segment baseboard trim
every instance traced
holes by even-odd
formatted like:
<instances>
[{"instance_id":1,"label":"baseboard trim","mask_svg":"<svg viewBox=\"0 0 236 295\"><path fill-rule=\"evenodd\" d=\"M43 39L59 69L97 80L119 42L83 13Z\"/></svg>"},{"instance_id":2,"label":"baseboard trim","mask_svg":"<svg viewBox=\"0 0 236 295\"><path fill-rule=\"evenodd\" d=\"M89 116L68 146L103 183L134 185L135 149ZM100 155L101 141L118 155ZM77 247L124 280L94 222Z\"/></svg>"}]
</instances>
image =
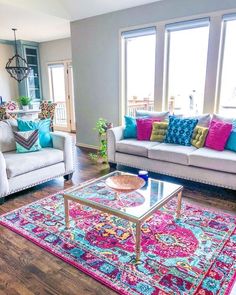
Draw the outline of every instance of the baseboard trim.
<instances>
[{"instance_id":1,"label":"baseboard trim","mask_svg":"<svg viewBox=\"0 0 236 295\"><path fill-rule=\"evenodd\" d=\"M86 144L85 143L81 143L77 142L76 145L78 147L86 148L96 150L98 150L98 146Z\"/></svg>"}]
</instances>

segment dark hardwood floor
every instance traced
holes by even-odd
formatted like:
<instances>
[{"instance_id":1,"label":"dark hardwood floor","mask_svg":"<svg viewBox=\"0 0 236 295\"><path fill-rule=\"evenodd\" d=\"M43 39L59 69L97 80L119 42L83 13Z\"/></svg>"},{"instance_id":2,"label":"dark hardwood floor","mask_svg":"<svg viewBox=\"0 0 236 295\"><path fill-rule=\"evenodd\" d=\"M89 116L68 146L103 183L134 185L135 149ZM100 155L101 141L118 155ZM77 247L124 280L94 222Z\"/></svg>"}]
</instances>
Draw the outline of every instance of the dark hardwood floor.
<instances>
[{"instance_id":1,"label":"dark hardwood floor","mask_svg":"<svg viewBox=\"0 0 236 295\"><path fill-rule=\"evenodd\" d=\"M5 228L0 225L0 295L7 294L11 295L20 294L24 295L37 294L84 295L95 294L99 295L116 294L114 292L88 276L38 247L29 241ZM66 182L61 178L19 193L7 198L5 203L0 208L0 214L7 212L39 199L79 183L105 174L109 172L109 168L101 164L96 165L91 163L86 150L77 149L76 166L76 171L71 181ZM204 186L197 184L184 183L184 198L187 198L190 202L199 203L210 208L217 208L222 211L229 212L236 215L236 194L234 191L226 190Z\"/></svg>"}]
</instances>

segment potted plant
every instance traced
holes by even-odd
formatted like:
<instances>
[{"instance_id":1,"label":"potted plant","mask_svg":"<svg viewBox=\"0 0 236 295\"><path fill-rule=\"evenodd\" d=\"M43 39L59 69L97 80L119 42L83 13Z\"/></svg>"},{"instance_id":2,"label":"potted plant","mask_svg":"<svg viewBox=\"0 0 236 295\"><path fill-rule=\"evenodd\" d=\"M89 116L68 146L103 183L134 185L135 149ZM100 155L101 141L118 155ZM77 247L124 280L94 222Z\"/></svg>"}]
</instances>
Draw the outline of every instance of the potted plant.
<instances>
[{"instance_id":1,"label":"potted plant","mask_svg":"<svg viewBox=\"0 0 236 295\"><path fill-rule=\"evenodd\" d=\"M106 133L107 129L112 128L112 123L109 123L106 119L100 118L99 119L96 123L96 127L94 128L93 129L98 132L99 146L97 153L90 153L89 156L94 162L101 163L107 163L107 142Z\"/></svg>"},{"instance_id":2,"label":"potted plant","mask_svg":"<svg viewBox=\"0 0 236 295\"><path fill-rule=\"evenodd\" d=\"M32 100L32 99L26 96L20 96L17 101L18 101L19 105L21 106L24 111L25 111L29 110L29 106Z\"/></svg>"}]
</instances>

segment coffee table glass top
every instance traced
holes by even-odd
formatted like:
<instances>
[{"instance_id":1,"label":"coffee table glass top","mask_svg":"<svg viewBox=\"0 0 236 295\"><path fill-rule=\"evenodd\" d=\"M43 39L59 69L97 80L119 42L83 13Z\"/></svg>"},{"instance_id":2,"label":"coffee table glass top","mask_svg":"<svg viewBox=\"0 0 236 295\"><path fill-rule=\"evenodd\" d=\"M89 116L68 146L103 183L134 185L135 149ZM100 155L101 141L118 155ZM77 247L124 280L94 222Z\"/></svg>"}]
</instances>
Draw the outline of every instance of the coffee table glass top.
<instances>
[{"instance_id":1,"label":"coffee table glass top","mask_svg":"<svg viewBox=\"0 0 236 295\"><path fill-rule=\"evenodd\" d=\"M70 199L74 200L81 204L90 206L97 209L123 217L128 217L132 220L138 220L147 215L147 214L160 207L167 201L182 190L182 186L168 182L161 181L150 178L145 186L134 192L128 193L120 193L117 195L115 191L108 187L105 182L107 178L116 175L120 175L129 174L120 171L116 171L94 180L68 190L64 194Z\"/></svg>"}]
</instances>

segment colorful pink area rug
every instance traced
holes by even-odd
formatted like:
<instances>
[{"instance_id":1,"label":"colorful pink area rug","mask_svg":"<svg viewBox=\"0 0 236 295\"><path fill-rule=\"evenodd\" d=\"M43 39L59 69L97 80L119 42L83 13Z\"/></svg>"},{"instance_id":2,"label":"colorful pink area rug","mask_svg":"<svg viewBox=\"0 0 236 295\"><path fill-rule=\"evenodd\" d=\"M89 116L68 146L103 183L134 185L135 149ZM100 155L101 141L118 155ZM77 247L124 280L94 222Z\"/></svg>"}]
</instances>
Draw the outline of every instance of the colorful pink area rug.
<instances>
[{"instance_id":1,"label":"colorful pink area rug","mask_svg":"<svg viewBox=\"0 0 236 295\"><path fill-rule=\"evenodd\" d=\"M99 213L85 206L82 211L79 206L73 203L70 204L71 228L67 231L65 227L63 199L62 194L56 194L1 216L0 224L19 234L56 256L121 294L164 295L189 295L196 294L203 295L230 294L235 278L236 266L236 218L233 216L201 209L183 202L183 214L180 220L174 220L174 215L176 207L176 200L171 201L147 221L142 228L142 252L140 264L135 264L134 243L132 234L127 223L123 220Z\"/></svg>"}]
</instances>

